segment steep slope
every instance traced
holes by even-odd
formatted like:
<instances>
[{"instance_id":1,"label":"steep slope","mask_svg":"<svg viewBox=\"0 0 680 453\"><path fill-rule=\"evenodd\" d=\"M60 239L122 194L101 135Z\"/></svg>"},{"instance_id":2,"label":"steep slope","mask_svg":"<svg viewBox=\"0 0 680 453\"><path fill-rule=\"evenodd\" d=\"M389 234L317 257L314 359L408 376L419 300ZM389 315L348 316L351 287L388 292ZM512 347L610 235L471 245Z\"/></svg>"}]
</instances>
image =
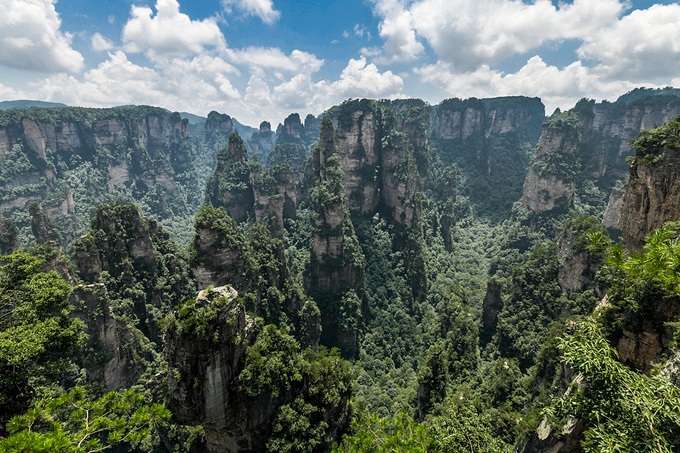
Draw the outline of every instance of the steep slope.
<instances>
[{"instance_id":1,"label":"steep slope","mask_svg":"<svg viewBox=\"0 0 680 453\"><path fill-rule=\"evenodd\" d=\"M628 167L625 159L631 152L629 141L635 138L639 132L667 122L680 114L680 97L666 95L652 95L635 98L624 97L615 103L597 103L593 101L581 100L571 111L555 113L544 122L542 134L524 184L522 203L537 214L556 210L563 212L574 206L583 212L600 216L610 206L605 215L607 226L611 227L617 225L622 192L617 186L628 181Z\"/></svg>"},{"instance_id":2,"label":"steep slope","mask_svg":"<svg viewBox=\"0 0 680 453\"><path fill-rule=\"evenodd\" d=\"M201 198L192 183L196 178L187 121L162 109L149 107L136 107L131 109L33 108L22 110L7 110L0 113L0 210L26 234L29 227L21 213L28 201L38 201L54 221L62 236L68 240L85 231L95 206L110 199L119 198L139 204L144 211L175 227L178 219L185 218L194 212Z\"/></svg>"}]
</instances>

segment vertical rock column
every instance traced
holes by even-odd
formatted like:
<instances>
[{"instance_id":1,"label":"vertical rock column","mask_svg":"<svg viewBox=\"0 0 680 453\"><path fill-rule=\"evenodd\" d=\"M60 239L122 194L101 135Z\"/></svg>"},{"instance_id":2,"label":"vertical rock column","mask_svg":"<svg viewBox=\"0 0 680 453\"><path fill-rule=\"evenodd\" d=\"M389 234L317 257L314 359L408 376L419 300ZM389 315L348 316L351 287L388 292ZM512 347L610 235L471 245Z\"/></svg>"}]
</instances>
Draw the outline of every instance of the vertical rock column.
<instances>
[{"instance_id":1,"label":"vertical rock column","mask_svg":"<svg viewBox=\"0 0 680 453\"><path fill-rule=\"evenodd\" d=\"M315 180L310 196L312 231L312 244L309 267L306 273L305 285L311 296L315 298L321 311L323 328L322 343L341 346L348 354L356 347L356 331L360 317L360 298L363 276L364 258L353 228L342 183L343 174L338 153L333 122L328 118L323 119L321 126L319 143L313 154L313 168Z\"/></svg>"}]
</instances>

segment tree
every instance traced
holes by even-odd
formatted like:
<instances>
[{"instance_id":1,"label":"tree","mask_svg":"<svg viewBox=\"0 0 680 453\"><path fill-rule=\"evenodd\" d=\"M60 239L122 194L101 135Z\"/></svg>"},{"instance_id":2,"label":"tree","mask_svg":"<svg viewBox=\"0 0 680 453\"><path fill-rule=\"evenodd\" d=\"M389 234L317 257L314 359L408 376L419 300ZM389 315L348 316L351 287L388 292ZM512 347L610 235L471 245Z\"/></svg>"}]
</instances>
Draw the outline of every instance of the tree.
<instances>
[{"instance_id":1,"label":"tree","mask_svg":"<svg viewBox=\"0 0 680 453\"><path fill-rule=\"evenodd\" d=\"M93 453L106 450L116 445L126 443L138 444L151 434L153 429L170 417L170 412L161 405L156 404L150 407L143 405L143 396L131 390L123 392L111 392L96 400L90 399L83 388L77 387L59 397L41 400L24 414L13 418L8 424L9 436L5 439L0 440L0 450L8 452L47 453L58 451L63 452Z\"/></svg>"},{"instance_id":2,"label":"tree","mask_svg":"<svg viewBox=\"0 0 680 453\"><path fill-rule=\"evenodd\" d=\"M5 264L0 270L0 422L5 422L12 416L27 409L29 400L36 394L37 388L55 379L64 369L68 362L67 354L77 351L84 340L83 325L81 321L69 317L70 308L67 297L71 288L54 272L44 273L40 271L41 260L21 251L2 257Z\"/></svg>"},{"instance_id":3,"label":"tree","mask_svg":"<svg viewBox=\"0 0 680 453\"><path fill-rule=\"evenodd\" d=\"M562 350L565 363L574 369L576 376L568 395L558 400L555 405L547 410L547 415L562 418L574 416L588 427L582 445L585 452L639 452L662 453L675 451L680 434L680 390L668 380L660 376L651 377L637 373L619 362L616 351L610 346L599 327L592 321L585 321L578 324L573 334L562 338L557 346Z\"/></svg>"}]
</instances>

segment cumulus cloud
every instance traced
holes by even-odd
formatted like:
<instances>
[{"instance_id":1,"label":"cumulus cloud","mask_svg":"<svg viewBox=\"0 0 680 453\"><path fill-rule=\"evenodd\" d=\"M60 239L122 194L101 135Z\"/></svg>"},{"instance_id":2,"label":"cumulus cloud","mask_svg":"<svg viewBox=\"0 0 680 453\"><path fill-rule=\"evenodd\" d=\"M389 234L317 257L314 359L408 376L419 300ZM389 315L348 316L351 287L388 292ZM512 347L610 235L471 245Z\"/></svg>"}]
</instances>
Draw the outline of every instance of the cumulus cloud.
<instances>
[{"instance_id":1,"label":"cumulus cloud","mask_svg":"<svg viewBox=\"0 0 680 453\"><path fill-rule=\"evenodd\" d=\"M407 7L397 0L375 0L375 12L381 18L380 33L386 40L384 46L385 60L389 62L412 60L424 49L418 38L426 40L440 60L453 64L461 70L468 71L485 64L492 65L512 55L527 52L547 42L569 39L582 39L615 22L626 8L626 4L618 0L574 0L573 4L564 3L557 7L549 0L537 0L531 3L526 3L520 0L419 0Z\"/></svg>"},{"instance_id":2,"label":"cumulus cloud","mask_svg":"<svg viewBox=\"0 0 680 453\"><path fill-rule=\"evenodd\" d=\"M0 64L10 67L29 70L51 72L77 72L82 69L84 61L82 55L71 47L72 35L60 31L61 21L55 9L56 0L0 0L0 52Z\"/></svg>"},{"instance_id":3,"label":"cumulus cloud","mask_svg":"<svg viewBox=\"0 0 680 453\"><path fill-rule=\"evenodd\" d=\"M109 58L97 67L84 73L81 80L62 74L41 81L33 84L34 92L44 99L56 101L68 100L68 104L101 107L128 104L146 104L160 106L175 110L205 113L211 109L224 109L226 103L240 99L240 94L231 84L229 76L235 69L219 57L200 56L192 59L178 59L168 62L166 66L148 67L132 63L123 51L109 52Z\"/></svg>"},{"instance_id":4,"label":"cumulus cloud","mask_svg":"<svg viewBox=\"0 0 680 453\"><path fill-rule=\"evenodd\" d=\"M385 63L414 60L423 52L424 46L418 41L414 27L414 20L410 11L406 10L398 0L375 0L376 12L382 19L379 25L379 35L385 39L384 50L385 54L378 60Z\"/></svg>"},{"instance_id":5,"label":"cumulus cloud","mask_svg":"<svg viewBox=\"0 0 680 453\"><path fill-rule=\"evenodd\" d=\"M132 6L131 11L131 16L123 29L123 38L127 52L144 52L149 58L156 59L163 57L183 57L202 53L207 46L221 49L226 47L226 42L214 18L209 18L202 20L191 20L187 15L180 12L178 0L157 0L155 17L151 8L144 6Z\"/></svg>"},{"instance_id":6,"label":"cumulus cloud","mask_svg":"<svg viewBox=\"0 0 680 453\"><path fill-rule=\"evenodd\" d=\"M234 8L238 9L248 15L258 17L264 22L268 24L272 24L278 20L280 16L280 12L275 10L273 4L272 0L222 0L222 4L226 12L231 13Z\"/></svg>"},{"instance_id":7,"label":"cumulus cloud","mask_svg":"<svg viewBox=\"0 0 680 453\"><path fill-rule=\"evenodd\" d=\"M351 59L346 67L342 72L339 80L331 84L331 90L337 95L343 98L354 97L370 97L375 98L392 97L399 93L403 88L403 79L389 70L381 74L375 64L368 64L364 56L357 59Z\"/></svg>"},{"instance_id":8,"label":"cumulus cloud","mask_svg":"<svg viewBox=\"0 0 680 453\"><path fill-rule=\"evenodd\" d=\"M655 5L645 10L637 10L617 21L612 27L604 28L596 31L585 39L578 51L580 57L601 62L600 70L610 78L623 77L639 80L673 76L680 72L680 4Z\"/></svg>"},{"instance_id":9,"label":"cumulus cloud","mask_svg":"<svg viewBox=\"0 0 680 453\"><path fill-rule=\"evenodd\" d=\"M104 51L113 50L114 46L113 42L99 33L97 32L92 36L91 41L91 45L94 51Z\"/></svg>"},{"instance_id":10,"label":"cumulus cloud","mask_svg":"<svg viewBox=\"0 0 680 453\"><path fill-rule=\"evenodd\" d=\"M492 69L487 65L483 65L473 71L461 73L455 71L450 63L441 61L415 70L423 82L434 85L450 96L461 97L486 97L520 95L540 97L546 106L546 111L550 114L556 107L570 108L581 98L585 97L599 99L614 99L633 88L634 84L624 81L604 81L596 71L585 66L579 60L562 69L545 63L541 57L533 56L518 72L506 74Z\"/></svg>"}]
</instances>

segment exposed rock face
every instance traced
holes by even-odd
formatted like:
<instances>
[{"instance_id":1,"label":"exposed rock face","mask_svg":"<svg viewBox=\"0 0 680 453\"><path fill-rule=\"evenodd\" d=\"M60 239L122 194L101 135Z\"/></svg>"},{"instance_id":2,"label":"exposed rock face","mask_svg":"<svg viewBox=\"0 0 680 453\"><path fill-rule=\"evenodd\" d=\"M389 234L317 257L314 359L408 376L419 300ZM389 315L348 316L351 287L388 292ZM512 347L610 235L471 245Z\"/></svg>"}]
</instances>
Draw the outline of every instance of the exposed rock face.
<instances>
[{"instance_id":1,"label":"exposed rock face","mask_svg":"<svg viewBox=\"0 0 680 453\"><path fill-rule=\"evenodd\" d=\"M284 163L268 168L261 174L255 175L254 193L255 201L254 206L255 218L257 222L267 225L272 234L277 237L282 237L284 230L284 218L295 218L297 202L297 193L295 185L295 176L288 163Z\"/></svg>"},{"instance_id":2,"label":"exposed rock face","mask_svg":"<svg viewBox=\"0 0 680 453\"><path fill-rule=\"evenodd\" d=\"M92 284L90 285L80 285L74 288L69 297L69 302L74 308L71 315L80 319L86 324L85 332L88 336L88 341L82 352L82 361L89 378L101 383L109 391L115 391L129 386L135 383L145 368L144 364L137 361L132 361L132 357L139 354L135 337L130 327L123 322L115 319L110 305L106 287L102 284Z\"/></svg>"},{"instance_id":3,"label":"exposed rock face","mask_svg":"<svg viewBox=\"0 0 680 453\"><path fill-rule=\"evenodd\" d=\"M615 103L598 103L582 100L571 111L553 114L545 123L539 143L525 182L522 203L537 213L570 206L575 196L580 196L582 200L599 205L604 208L618 181L626 182L630 175L624 158L631 153L629 141L635 138L639 132L674 119L680 112L680 98L673 96L647 96L630 101L623 97ZM576 179L585 177L593 180L601 194L588 194L585 187L577 187ZM605 221L611 226L615 221L617 198L611 200L612 206Z\"/></svg>"},{"instance_id":4,"label":"exposed rock face","mask_svg":"<svg viewBox=\"0 0 680 453\"><path fill-rule=\"evenodd\" d=\"M246 260L245 239L238 229L236 222L229 217L223 215L219 223L213 222L211 218L204 218L199 215L196 221L196 235L192 243L192 252L195 257L192 262L192 270L198 282L199 289L204 289L211 285L220 286L229 284L239 288L240 292L244 292L250 287L249 278L243 273L246 269Z\"/></svg>"},{"instance_id":5,"label":"exposed rock face","mask_svg":"<svg viewBox=\"0 0 680 453\"><path fill-rule=\"evenodd\" d=\"M571 112L556 113L544 123L543 130L523 187L522 203L535 212L544 212L560 207L566 208L571 204L575 186L576 166L578 165L576 153L580 139L582 125L580 119L580 114Z\"/></svg>"},{"instance_id":6,"label":"exposed rock face","mask_svg":"<svg viewBox=\"0 0 680 453\"><path fill-rule=\"evenodd\" d=\"M173 306L189 297L195 287L189 276L189 268L179 249L155 220L142 217L135 205L123 205L119 201L100 205L92 222L92 232L73 242L79 272L86 282L98 282L105 270L108 274L105 279L108 293L113 299L127 299L126 304L131 303L134 314L139 320L139 328L150 340L160 344L161 334L157 321L171 310Z\"/></svg>"},{"instance_id":7,"label":"exposed rock face","mask_svg":"<svg viewBox=\"0 0 680 453\"><path fill-rule=\"evenodd\" d=\"M626 187L626 192L623 197L619 227L626 245L630 249L638 249L642 246L644 237L667 222L680 220L680 156L677 150L664 150L661 154L661 160L655 164L642 164L637 158L630 167L630 179Z\"/></svg>"},{"instance_id":8,"label":"exposed rock face","mask_svg":"<svg viewBox=\"0 0 680 453\"><path fill-rule=\"evenodd\" d=\"M183 332L172 326L167 330L165 355L169 365L171 405L173 414L179 423L203 426L210 452L233 452L262 451L269 420L277 407L271 395L264 394L253 402L240 387L238 378L242 370L247 347L254 342L258 332L255 320L246 313L245 307L237 298L238 294L232 287L218 287L210 291L201 291L196 299L196 307L213 306L218 310L214 319L207 327L209 335L198 335L191 332ZM219 337L218 343L212 340Z\"/></svg>"},{"instance_id":9,"label":"exposed rock face","mask_svg":"<svg viewBox=\"0 0 680 453\"><path fill-rule=\"evenodd\" d=\"M620 360L625 364L648 374L654 369L654 364L664 362L666 356L670 350L669 346L673 338L675 328L666 324L676 322L680 316L680 301L676 298L663 298L659 297L651 300L640 301L640 305L646 307L644 316L623 314L623 326L621 334L614 338L614 345L619 355Z\"/></svg>"},{"instance_id":10,"label":"exposed rock face","mask_svg":"<svg viewBox=\"0 0 680 453\"><path fill-rule=\"evenodd\" d=\"M449 99L432 108L430 142L438 148L440 157L445 165L456 164L459 170L467 175L474 188L468 195L478 213L495 217L502 216L504 211L510 213L513 203L520 198L532 150L535 146L541 131L541 124L545 117L544 107L540 99L519 96L485 99Z\"/></svg>"},{"instance_id":11,"label":"exposed rock face","mask_svg":"<svg viewBox=\"0 0 680 453\"><path fill-rule=\"evenodd\" d=\"M276 140L276 134L271 129L271 124L265 121L260 124L259 131L253 132L248 142L248 146L252 153L260 158L264 157L268 157L274 147Z\"/></svg>"},{"instance_id":12,"label":"exposed rock face","mask_svg":"<svg viewBox=\"0 0 680 453\"><path fill-rule=\"evenodd\" d=\"M327 117L322 121L319 144L313 155L313 166L315 177L315 183L310 193L310 205L312 216L312 246L309 266L305 276L305 285L318 304L321 311L323 331L322 341L328 344L336 344L351 349L355 346L355 335L350 334L357 326L350 330L343 328L344 321L339 314L343 303L355 303L357 293L361 294L364 261L362 252L355 234L343 188L343 175L332 121ZM351 307L349 317L359 318L360 303L358 307ZM355 292L354 297L347 297L348 291Z\"/></svg>"},{"instance_id":13,"label":"exposed rock face","mask_svg":"<svg viewBox=\"0 0 680 453\"><path fill-rule=\"evenodd\" d=\"M557 279L560 286L563 292L568 293L587 290L593 288L601 299L604 295L605 291L597 286L593 280L600 267L601 263L601 256L599 260L590 252L578 243L576 235L580 233L576 231L574 225L569 223L557 242L556 249L557 258L560 262Z\"/></svg>"},{"instance_id":14,"label":"exposed rock face","mask_svg":"<svg viewBox=\"0 0 680 453\"><path fill-rule=\"evenodd\" d=\"M0 186L3 201L0 205L0 211L10 212L10 218L29 201L38 201L54 220L57 227L68 242L74 234L82 234L88 226L79 219L90 215L75 216L76 212L83 213L101 200L120 190L128 190L136 200L141 200L152 192L159 219L187 213L188 205L200 202L200 193L192 193L187 181L195 172L187 121L181 119L180 114L170 114L160 108L138 107L130 109L91 109L77 108L12 110L4 112L5 120L0 128L0 155L12 162L22 162L21 166L14 166L12 178L4 178ZM82 195L73 198L74 190ZM21 191L13 190L21 186Z\"/></svg>"},{"instance_id":15,"label":"exposed rock face","mask_svg":"<svg viewBox=\"0 0 680 453\"><path fill-rule=\"evenodd\" d=\"M40 244L50 241L54 241L57 245L61 245L62 239L61 235L50 218L47 215L37 202L31 202L29 205L29 213L31 216L31 228L37 243Z\"/></svg>"},{"instance_id":16,"label":"exposed rock face","mask_svg":"<svg viewBox=\"0 0 680 453\"><path fill-rule=\"evenodd\" d=\"M311 152L318 139L320 121L309 114L303 126L298 113L293 113L285 119L283 125L279 124L276 136L276 144L267 158L266 166L269 167L287 162L295 174L299 172Z\"/></svg>"},{"instance_id":17,"label":"exposed rock face","mask_svg":"<svg viewBox=\"0 0 680 453\"><path fill-rule=\"evenodd\" d=\"M621 215L621 211L623 203L623 191L613 191L610 196L608 204L603 216L602 225L610 229L618 229Z\"/></svg>"},{"instance_id":18,"label":"exposed rock face","mask_svg":"<svg viewBox=\"0 0 680 453\"><path fill-rule=\"evenodd\" d=\"M584 438L585 426L577 420L570 416L565 426L558 432L548 424L546 419L543 420L533 435L527 439L521 447L516 450L519 453L579 453L583 451L580 443Z\"/></svg>"},{"instance_id":19,"label":"exposed rock face","mask_svg":"<svg viewBox=\"0 0 680 453\"><path fill-rule=\"evenodd\" d=\"M331 112L337 129L338 151L343 171L343 187L350 211L371 214L382 208L390 210L395 221L410 228L420 217L420 207L415 198L416 193L423 190L427 183L427 148L429 132L429 116L422 101L413 100L403 106L398 102L380 104L366 99L346 102Z\"/></svg>"},{"instance_id":20,"label":"exposed rock face","mask_svg":"<svg viewBox=\"0 0 680 453\"><path fill-rule=\"evenodd\" d=\"M231 287L219 287L201 291L195 301L182 306L167 330L165 340L165 356L169 366L170 407L177 421L182 424L201 425L205 431L209 452L252 453L265 451L270 437L282 432L300 433L288 427L276 426L275 421L280 409L288 411L284 416L288 419L290 412L297 410L301 401L315 413L299 413L311 424L324 424L324 434L318 438L323 443L311 451L326 451L331 447L325 442L335 439L347 416L346 406L351 392L349 368L335 357L335 366L332 362L318 363L309 353L301 354L298 343L272 326L264 327L246 312L242 297ZM253 372L271 372L269 366L279 369L275 376L266 377L264 385ZM254 365L247 360L250 347L256 348L261 359ZM337 397L328 399L318 394L325 386L331 386ZM287 373L296 373L295 376L282 376ZM274 363L261 365L270 359ZM308 366L301 366L301 361L306 361Z\"/></svg>"},{"instance_id":21,"label":"exposed rock face","mask_svg":"<svg viewBox=\"0 0 680 453\"><path fill-rule=\"evenodd\" d=\"M217 166L213 175L208 182L206 190L206 201L216 207L224 207L232 218L238 221L246 221L253 206L254 200L251 171L248 165L248 154L244 143L238 133L234 132L229 136L229 146L220 150L217 154Z\"/></svg>"}]
</instances>

